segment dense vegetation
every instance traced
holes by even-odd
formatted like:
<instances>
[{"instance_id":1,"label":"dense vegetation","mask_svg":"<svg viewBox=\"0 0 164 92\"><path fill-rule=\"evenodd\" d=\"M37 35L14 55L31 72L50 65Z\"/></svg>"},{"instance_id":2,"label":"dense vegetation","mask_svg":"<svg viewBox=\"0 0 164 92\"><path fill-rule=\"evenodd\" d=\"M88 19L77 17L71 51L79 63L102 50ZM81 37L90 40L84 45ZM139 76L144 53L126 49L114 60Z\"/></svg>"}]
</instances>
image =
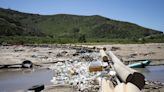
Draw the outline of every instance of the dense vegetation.
<instances>
[{"instance_id":1,"label":"dense vegetation","mask_svg":"<svg viewBox=\"0 0 164 92\"><path fill-rule=\"evenodd\" d=\"M142 27L138 25L127 22L118 21L103 17L98 15L90 16L85 16L69 15L65 14L51 15L46 15L32 14L24 13L16 11L9 9L4 9L0 8L0 43L53 43L64 43L85 42L119 42L117 43L126 42L148 42L164 42L164 37L162 32Z\"/></svg>"}]
</instances>

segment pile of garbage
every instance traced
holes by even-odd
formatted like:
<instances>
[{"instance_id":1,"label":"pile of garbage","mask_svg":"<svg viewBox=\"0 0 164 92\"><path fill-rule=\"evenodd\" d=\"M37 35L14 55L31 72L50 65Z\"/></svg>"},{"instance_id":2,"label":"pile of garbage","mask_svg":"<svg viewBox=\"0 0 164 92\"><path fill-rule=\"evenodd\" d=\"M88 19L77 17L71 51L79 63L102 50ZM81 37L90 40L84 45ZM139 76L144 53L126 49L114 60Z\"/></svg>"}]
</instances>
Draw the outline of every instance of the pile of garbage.
<instances>
[{"instance_id":1,"label":"pile of garbage","mask_svg":"<svg viewBox=\"0 0 164 92\"><path fill-rule=\"evenodd\" d=\"M143 87L146 89L158 89L163 87L164 85L164 83L162 83L158 81L145 80L147 81L145 83L147 84Z\"/></svg>"},{"instance_id":2,"label":"pile of garbage","mask_svg":"<svg viewBox=\"0 0 164 92\"><path fill-rule=\"evenodd\" d=\"M50 70L51 68L54 72L54 76L52 80L50 81L55 85L71 85L75 87L76 87L77 91L82 92L97 92L99 90L99 86L97 80L96 82L97 76L98 78L101 74L101 72L89 72L89 69L88 69L90 62L86 62L82 61L84 62L76 61L66 61L64 62L59 62L54 64L50 66Z\"/></svg>"}]
</instances>

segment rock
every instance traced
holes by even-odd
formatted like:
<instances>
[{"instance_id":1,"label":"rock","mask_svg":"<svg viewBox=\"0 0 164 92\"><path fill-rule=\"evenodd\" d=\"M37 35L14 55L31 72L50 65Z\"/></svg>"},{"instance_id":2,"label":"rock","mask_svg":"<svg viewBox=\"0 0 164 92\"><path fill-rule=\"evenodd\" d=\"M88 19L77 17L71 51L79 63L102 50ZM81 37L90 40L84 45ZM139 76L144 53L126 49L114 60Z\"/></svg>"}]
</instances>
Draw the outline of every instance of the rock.
<instances>
[{"instance_id":1,"label":"rock","mask_svg":"<svg viewBox=\"0 0 164 92\"><path fill-rule=\"evenodd\" d=\"M60 53L59 53L55 56L57 57L61 57L64 56Z\"/></svg>"},{"instance_id":2,"label":"rock","mask_svg":"<svg viewBox=\"0 0 164 92\"><path fill-rule=\"evenodd\" d=\"M92 49L84 48L82 49L76 49L76 53L82 54L85 53L90 53L94 51Z\"/></svg>"},{"instance_id":3,"label":"rock","mask_svg":"<svg viewBox=\"0 0 164 92\"><path fill-rule=\"evenodd\" d=\"M88 53L92 53L94 51L92 49L88 49L86 50Z\"/></svg>"},{"instance_id":4,"label":"rock","mask_svg":"<svg viewBox=\"0 0 164 92\"><path fill-rule=\"evenodd\" d=\"M109 50L113 51L120 50L120 47L111 47L111 49Z\"/></svg>"},{"instance_id":5,"label":"rock","mask_svg":"<svg viewBox=\"0 0 164 92\"><path fill-rule=\"evenodd\" d=\"M136 54L131 54L127 57L129 58L133 58L138 55Z\"/></svg>"},{"instance_id":6,"label":"rock","mask_svg":"<svg viewBox=\"0 0 164 92\"><path fill-rule=\"evenodd\" d=\"M56 57L61 57L66 56L68 52L67 51L63 51L59 53L57 53Z\"/></svg>"},{"instance_id":7,"label":"rock","mask_svg":"<svg viewBox=\"0 0 164 92\"><path fill-rule=\"evenodd\" d=\"M14 52L19 52L26 51L24 49L15 49Z\"/></svg>"},{"instance_id":8,"label":"rock","mask_svg":"<svg viewBox=\"0 0 164 92\"><path fill-rule=\"evenodd\" d=\"M143 53L139 53L139 55L144 56L146 56L151 55L156 53L154 52L147 52Z\"/></svg>"},{"instance_id":9,"label":"rock","mask_svg":"<svg viewBox=\"0 0 164 92\"><path fill-rule=\"evenodd\" d=\"M75 53L71 55L75 56L78 56L80 54L77 53Z\"/></svg>"},{"instance_id":10,"label":"rock","mask_svg":"<svg viewBox=\"0 0 164 92\"><path fill-rule=\"evenodd\" d=\"M83 49L84 50L76 50L76 53L86 53L87 51Z\"/></svg>"},{"instance_id":11,"label":"rock","mask_svg":"<svg viewBox=\"0 0 164 92\"><path fill-rule=\"evenodd\" d=\"M40 55L36 56L42 59L48 59L48 56Z\"/></svg>"},{"instance_id":12,"label":"rock","mask_svg":"<svg viewBox=\"0 0 164 92\"><path fill-rule=\"evenodd\" d=\"M48 52L48 54L51 54L53 52Z\"/></svg>"},{"instance_id":13,"label":"rock","mask_svg":"<svg viewBox=\"0 0 164 92\"><path fill-rule=\"evenodd\" d=\"M65 54L69 52L66 51L62 51L61 53Z\"/></svg>"},{"instance_id":14,"label":"rock","mask_svg":"<svg viewBox=\"0 0 164 92\"><path fill-rule=\"evenodd\" d=\"M37 58L37 56L35 55L30 56L33 58Z\"/></svg>"},{"instance_id":15,"label":"rock","mask_svg":"<svg viewBox=\"0 0 164 92\"><path fill-rule=\"evenodd\" d=\"M79 58L86 60L84 61L93 61L94 60L93 57L92 57L88 55L84 55Z\"/></svg>"},{"instance_id":16,"label":"rock","mask_svg":"<svg viewBox=\"0 0 164 92\"><path fill-rule=\"evenodd\" d=\"M161 47L156 47L159 49L161 49Z\"/></svg>"}]
</instances>

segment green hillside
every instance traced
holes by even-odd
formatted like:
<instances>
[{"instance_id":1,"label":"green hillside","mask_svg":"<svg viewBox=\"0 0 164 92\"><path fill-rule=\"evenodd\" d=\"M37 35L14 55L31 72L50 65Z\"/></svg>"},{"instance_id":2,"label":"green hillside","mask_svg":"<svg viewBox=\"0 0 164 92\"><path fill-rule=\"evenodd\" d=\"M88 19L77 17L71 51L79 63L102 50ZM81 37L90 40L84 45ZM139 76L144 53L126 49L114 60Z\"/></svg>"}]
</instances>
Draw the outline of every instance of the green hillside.
<instances>
[{"instance_id":1,"label":"green hillside","mask_svg":"<svg viewBox=\"0 0 164 92\"><path fill-rule=\"evenodd\" d=\"M81 40L83 43L83 40L88 40L97 42L100 41L104 41L110 39L138 39L143 38L148 36L161 34L163 33L159 31L146 28L140 26L132 23L119 21L114 20L97 15L91 16L86 16L70 15L66 14L48 15L44 15L34 14L24 13L8 9L4 9L0 8L0 33L1 39L4 38L23 37L27 38L30 37L40 39L42 38L52 40L54 43L58 40L66 39L70 41L76 41ZM103 39L105 40L100 40Z\"/></svg>"}]
</instances>

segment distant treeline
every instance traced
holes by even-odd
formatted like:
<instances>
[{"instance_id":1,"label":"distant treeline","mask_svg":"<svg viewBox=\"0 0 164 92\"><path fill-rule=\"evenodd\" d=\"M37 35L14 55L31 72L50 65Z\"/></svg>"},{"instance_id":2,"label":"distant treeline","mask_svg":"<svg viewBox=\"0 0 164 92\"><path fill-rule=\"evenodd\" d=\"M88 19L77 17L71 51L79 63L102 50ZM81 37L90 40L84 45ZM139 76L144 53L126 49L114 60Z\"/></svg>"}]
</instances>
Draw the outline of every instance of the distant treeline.
<instances>
[{"instance_id":1,"label":"distant treeline","mask_svg":"<svg viewBox=\"0 0 164 92\"><path fill-rule=\"evenodd\" d=\"M114 20L97 15L89 16L81 16L64 14L52 15L44 15L34 14L24 13L16 11L10 9L6 9L0 8L0 42L3 43L3 42L10 43L45 43L74 43L95 42L113 42L124 43L129 42L127 43L134 42L163 42L163 32L151 29L145 28L135 24L127 22L119 21Z\"/></svg>"}]
</instances>

